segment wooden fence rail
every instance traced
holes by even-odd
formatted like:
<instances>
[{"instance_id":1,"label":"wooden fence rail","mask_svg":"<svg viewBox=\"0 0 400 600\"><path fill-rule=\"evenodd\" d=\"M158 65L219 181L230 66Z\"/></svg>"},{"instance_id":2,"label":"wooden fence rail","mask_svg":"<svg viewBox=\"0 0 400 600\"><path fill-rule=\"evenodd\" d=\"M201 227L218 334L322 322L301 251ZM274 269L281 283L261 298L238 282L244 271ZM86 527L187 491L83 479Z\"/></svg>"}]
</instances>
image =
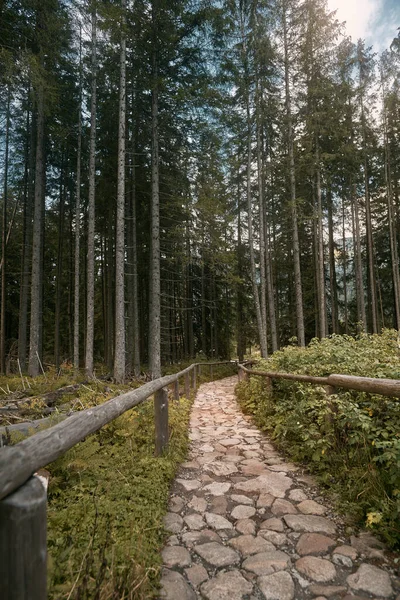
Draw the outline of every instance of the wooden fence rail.
<instances>
[{"instance_id":1,"label":"wooden fence rail","mask_svg":"<svg viewBox=\"0 0 400 600\"><path fill-rule=\"evenodd\" d=\"M126 412L142 403L154 395L156 437L155 442L156 455L161 455L168 443L168 386L173 386L173 396L175 400L179 399L179 379L184 377L184 393L189 396L191 389L196 390L198 369L209 364L211 374L213 365L227 365L238 366L236 361L211 363L195 363L178 373L160 378L110 400L98 406L74 414L61 422L22 441L16 445L0 448L0 600L45 600L47 596L46 585L46 513L47 495L44 486L33 473L62 456L65 452Z\"/></svg>"},{"instance_id":2,"label":"wooden fence rail","mask_svg":"<svg viewBox=\"0 0 400 600\"><path fill-rule=\"evenodd\" d=\"M271 379L283 379L324 386L329 387L329 393L333 393L338 388L342 388L393 397L400 398L400 380L377 378L371 378L336 374L332 374L326 377L318 377L285 373L250 370L244 366L239 364L239 379L247 378L250 375L255 375Z\"/></svg>"}]
</instances>

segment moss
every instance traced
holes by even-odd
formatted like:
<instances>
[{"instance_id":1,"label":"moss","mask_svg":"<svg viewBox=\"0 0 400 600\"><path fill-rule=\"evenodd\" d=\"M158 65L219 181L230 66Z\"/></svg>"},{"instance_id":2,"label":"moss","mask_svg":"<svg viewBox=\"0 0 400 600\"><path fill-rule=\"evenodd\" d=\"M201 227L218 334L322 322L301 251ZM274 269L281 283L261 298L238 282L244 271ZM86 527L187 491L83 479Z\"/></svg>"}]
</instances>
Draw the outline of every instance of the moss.
<instances>
[{"instance_id":1,"label":"moss","mask_svg":"<svg viewBox=\"0 0 400 600\"><path fill-rule=\"evenodd\" d=\"M49 467L51 474L49 493L49 598L100 599L148 599L156 596L160 569L160 550L165 540L162 518L166 511L170 483L174 476L178 464L185 458L188 445L187 435L190 404L188 400L182 398L179 402L170 402L170 442L168 451L160 458L154 458L154 431L153 402L149 401L124 415L73 449Z\"/></svg>"}]
</instances>

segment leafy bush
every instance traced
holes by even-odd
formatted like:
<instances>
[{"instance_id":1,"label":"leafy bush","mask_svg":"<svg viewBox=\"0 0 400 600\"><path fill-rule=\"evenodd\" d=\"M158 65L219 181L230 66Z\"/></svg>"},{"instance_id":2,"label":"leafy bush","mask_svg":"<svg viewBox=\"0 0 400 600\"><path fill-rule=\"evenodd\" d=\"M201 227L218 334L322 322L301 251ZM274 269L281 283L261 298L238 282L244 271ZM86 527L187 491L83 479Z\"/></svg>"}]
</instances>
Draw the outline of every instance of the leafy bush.
<instances>
[{"instance_id":1,"label":"leafy bush","mask_svg":"<svg viewBox=\"0 0 400 600\"><path fill-rule=\"evenodd\" d=\"M327 395L325 388L284 380L274 380L271 394L262 377L251 377L249 381L239 384L237 391L243 410L252 414L257 422L295 461L306 462L324 484L338 492L347 511L382 533L391 544L400 545L400 400L358 392L339 390L335 395ZM288 347L277 353L270 359L259 363L256 369L322 376L337 373L374 377L400 378L400 364L397 331L387 330L380 335L363 335L355 339L348 336L334 336L320 341L314 339L306 349Z\"/></svg>"}]
</instances>

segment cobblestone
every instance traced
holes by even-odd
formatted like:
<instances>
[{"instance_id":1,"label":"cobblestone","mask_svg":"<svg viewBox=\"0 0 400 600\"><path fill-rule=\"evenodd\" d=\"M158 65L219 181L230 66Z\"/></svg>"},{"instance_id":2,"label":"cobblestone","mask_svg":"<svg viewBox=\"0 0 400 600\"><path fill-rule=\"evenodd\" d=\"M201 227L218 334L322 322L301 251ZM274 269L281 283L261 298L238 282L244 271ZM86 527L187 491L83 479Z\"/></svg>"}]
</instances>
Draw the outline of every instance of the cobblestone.
<instances>
[{"instance_id":1,"label":"cobblestone","mask_svg":"<svg viewBox=\"0 0 400 600\"><path fill-rule=\"evenodd\" d=\"M394 565L390 568L383 544L368 532L362 532L348 539L343 533L339 517L324 505L313 478L280 456L271 443L241 412L235 401L233 390L238 378L227 379L203 385L199 388L192 411L189 437L191 441L190 456L181 467L172 489L168 512L164 518L165 528L172 534L162 552L164 567L162 572L160 598L168 600L306 600L373 598L399 600L400 580L396 577Z\"/></svg>"}]
</instances>

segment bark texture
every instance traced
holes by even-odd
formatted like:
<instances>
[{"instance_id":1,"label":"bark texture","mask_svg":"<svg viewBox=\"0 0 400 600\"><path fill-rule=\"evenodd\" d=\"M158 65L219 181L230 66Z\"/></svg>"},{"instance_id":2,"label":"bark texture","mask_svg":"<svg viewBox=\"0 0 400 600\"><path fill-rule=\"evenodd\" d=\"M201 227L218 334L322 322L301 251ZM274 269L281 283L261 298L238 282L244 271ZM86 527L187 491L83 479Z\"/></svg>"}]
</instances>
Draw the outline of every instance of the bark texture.
<instances>
[{"instance_id":1,"label":"bark texture","mask_svg":"<svg viewBox=\"0 0 400 600\"><path fill-rule=\"evenodd\" d=\"M95 216L95 163L96 141L96 95L97 79L96 75L97 71L97 33L96 10L95 6L92 13L91 64L91 74L92 78L91 87L91 116L89 150L89 183L88 206L88 223L87 246L87 290L86 323L86 344L85 367L87 377L92 379L94 372L94 358L93 354L94 334L94 264L95 261L94 252Z\"/></svg>"},{"instance_id":2,"label":"bark texture","mask_svg":"<svg viewBox=\"0 0 400 600\"><path fill-rule=\"evenodd\" d=\"M125 250L125 148L126 126L126 45L125 22L126 1L122 0L121 5L123 13L120 56L120 77L119 110L118 155L117 207L116 234L116 262L115 291L115 341L114 364L114 378L117 383L123 383L125 379L125 296L124 292L125 286L124 278Z\"/></svg>"}]
</instances>

